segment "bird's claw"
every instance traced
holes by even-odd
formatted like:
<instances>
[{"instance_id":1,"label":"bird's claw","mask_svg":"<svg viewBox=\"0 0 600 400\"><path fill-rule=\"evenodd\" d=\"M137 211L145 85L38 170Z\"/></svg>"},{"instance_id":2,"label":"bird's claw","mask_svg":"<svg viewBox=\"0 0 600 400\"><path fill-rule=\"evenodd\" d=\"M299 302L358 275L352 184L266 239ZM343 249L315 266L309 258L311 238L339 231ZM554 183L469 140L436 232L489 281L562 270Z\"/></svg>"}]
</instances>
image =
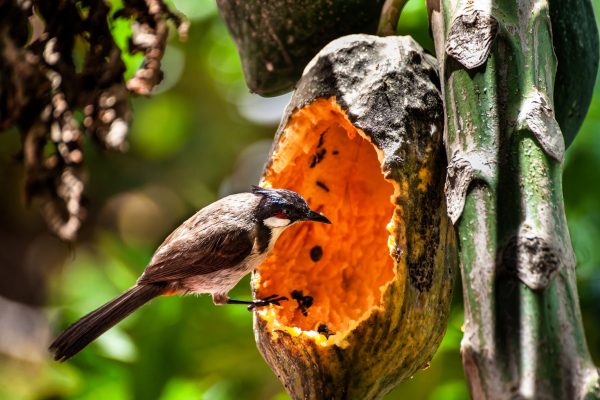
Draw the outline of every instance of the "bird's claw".
<instances>
[{"instance_id":1,"label":"bird's claw","mask_svg":"<svg viewBox=\"0 0 600 400\"><path fill-rule=\"evenodd\" d=\"M259 301L267 301L267 302L275 299L279 296L278 294L275 294L271 295L262 299L257 300ZM279 301L286 299L284 300L288 300L287 297L283 296L276 300Z\"/></svg>"},{"instance_id":2,"label":"bird's claw","mask_svg":"<svg viewBox=\"0 0 600 400\"><path fill-rule=\"evenodd\" d=\"M275 305L280 306L280 302L290 300L286 297L275 294L265 298L253 301L248 307L248 310L251 311L256 308L261 307L262 307L274 304Z\"/></svg>"}]
</instances>

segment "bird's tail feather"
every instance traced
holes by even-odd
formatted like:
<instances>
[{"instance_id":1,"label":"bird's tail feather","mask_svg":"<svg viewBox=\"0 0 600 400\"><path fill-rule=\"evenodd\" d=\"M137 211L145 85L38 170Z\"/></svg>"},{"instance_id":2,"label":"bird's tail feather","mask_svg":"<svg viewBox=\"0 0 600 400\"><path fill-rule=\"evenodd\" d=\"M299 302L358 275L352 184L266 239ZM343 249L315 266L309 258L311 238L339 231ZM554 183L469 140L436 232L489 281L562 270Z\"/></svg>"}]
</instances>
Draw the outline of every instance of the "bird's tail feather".
<instances>
[{"instance_id":1,"label":"bird's tail feather","mask_svg":"<svg viewBox=\"0 0 600 400\"><path fill-rule=\"evenodd\" d=\"M166 284L148 284L146 285L136 285L129 289L119 296L92 312L88 314L70 326L56 338L49 348L57 361L64 361L70 358L76 354L106 331L115 325L144 304L163 293L166 288Z\"/></svg>"}]
</instances>

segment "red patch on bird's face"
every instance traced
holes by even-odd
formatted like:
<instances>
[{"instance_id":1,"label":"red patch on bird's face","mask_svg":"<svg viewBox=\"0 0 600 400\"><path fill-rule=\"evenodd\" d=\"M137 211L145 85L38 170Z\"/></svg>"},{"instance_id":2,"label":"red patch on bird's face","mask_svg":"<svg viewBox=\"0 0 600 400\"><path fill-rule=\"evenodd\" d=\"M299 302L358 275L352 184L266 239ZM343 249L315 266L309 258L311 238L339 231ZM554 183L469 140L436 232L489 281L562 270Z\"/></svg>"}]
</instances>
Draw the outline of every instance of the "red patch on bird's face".
<instances>
[{"instance_id":1,"label":"red patch on bird's face","mask_svg":"<svg viewBox=\"0 0 600 400\"><path fill-rule=\"evenodd\" d=\"M287 215L285 213L281 212L274 214L274 217L281 219L287 219Z\"/></svg>"}]
</instances>

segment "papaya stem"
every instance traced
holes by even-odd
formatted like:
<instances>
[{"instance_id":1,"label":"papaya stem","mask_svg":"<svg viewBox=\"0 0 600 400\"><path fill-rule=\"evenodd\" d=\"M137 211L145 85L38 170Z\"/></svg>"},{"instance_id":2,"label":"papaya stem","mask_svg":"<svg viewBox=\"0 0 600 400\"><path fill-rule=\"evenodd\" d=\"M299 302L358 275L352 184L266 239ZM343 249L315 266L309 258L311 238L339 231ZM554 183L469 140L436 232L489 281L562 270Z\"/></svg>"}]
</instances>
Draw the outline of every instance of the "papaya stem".
<instances>
[{"instance_id":1,"label":"papaya stem","mask_svg":"<svg viewBox=\"0 0 600 400\"><path fill-rule=\"evenodd\" d=\"M585 339L576 290L575 262L566 221L562 193L562 162L565 146L563 136L554 115L554 85L557 63L553 45L548 0L498 1L441 0L428 2L437 57L440 65L446 116L446 151L449 161L446 189L447 210L459 234L459 251L465 306L465 324L461 350L465 371L473 398L547 398L600 399L600 376L591 359Z\"/></svg>"},{"instance_id":2,"label":"papaya stem","mask_svg":"<svg viewBox=\"0 0 600 400\"><path fill-rule=\"evenodd\" d=\"M395 35L398 22L402 11L404 7L408 0L386 0L383 6L377 31L377 35L382 36L388 36Z\"/></svg>"}]
</instances>

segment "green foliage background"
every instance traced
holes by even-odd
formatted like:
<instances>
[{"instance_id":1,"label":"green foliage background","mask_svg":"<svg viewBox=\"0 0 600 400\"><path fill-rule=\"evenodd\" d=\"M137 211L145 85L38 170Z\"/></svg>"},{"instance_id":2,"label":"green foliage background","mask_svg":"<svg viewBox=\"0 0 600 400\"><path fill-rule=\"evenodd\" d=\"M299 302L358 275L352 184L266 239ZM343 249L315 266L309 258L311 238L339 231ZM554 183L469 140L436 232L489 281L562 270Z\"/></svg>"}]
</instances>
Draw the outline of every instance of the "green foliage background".
<instances>
[{"instance_id":1,"label":"green foliage background","mask_svg":"<svg viewBox=\"0 0 600 400\"><path fill-rule=\"evenodd\" d=\"M166 78L151 99L138 98L133 101L135 117L130 137L130 151L125 154L107 154L90 147L87 151L89 218L79 243L70 249L48 236L34 211L24 209L19 194L20 165L10 158L18 147L18 137L13 131L0 136L0 162L5 172L0 179L2 187L11 189L5 199L1 213L16 213L18 220L38 233L24 248L48 265L46 311L54 333L131 285L143 269L157 244L186 217L232 188L258 149L265 149L277 126L276 116L285 104L285 98L261 102L247 93L235 47L216 13L214 0L176 0L174 5L192 20L188 43L170 42L164 62ZM254 343L251 314L242 307L215 307L208 296L161 298L138 311L70 362L58 365L47 356L35 363L0 354L0 399L112 399L208 400L251 399L279 400L289 398L259 354ZM588 342L597 365L600 359L600 168L600 84L596 85L594 99L582 130L567 154L565 165L564 190L571 233L578 260L579 289ZM458 285L446 337L429 368L394 390L386 399L468 399L459 353L463 313ZM413 35L423 45L432 50L424 2L409 2L400 21L400 33ZM231 297L249 298L248 278L237 287ZM115 36L124 46L129 32L127 25L115 26ZM131 56L127 60L131 74L141 59Z\"/></svg>"}]
</instances>

